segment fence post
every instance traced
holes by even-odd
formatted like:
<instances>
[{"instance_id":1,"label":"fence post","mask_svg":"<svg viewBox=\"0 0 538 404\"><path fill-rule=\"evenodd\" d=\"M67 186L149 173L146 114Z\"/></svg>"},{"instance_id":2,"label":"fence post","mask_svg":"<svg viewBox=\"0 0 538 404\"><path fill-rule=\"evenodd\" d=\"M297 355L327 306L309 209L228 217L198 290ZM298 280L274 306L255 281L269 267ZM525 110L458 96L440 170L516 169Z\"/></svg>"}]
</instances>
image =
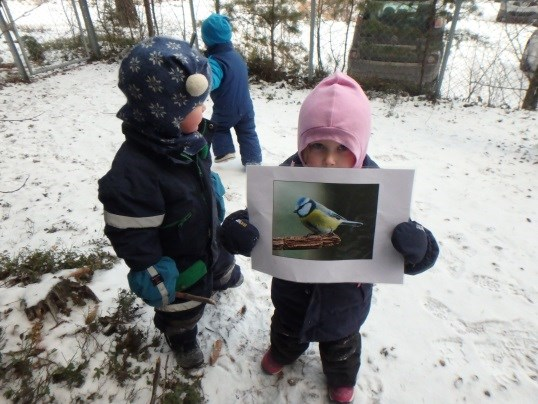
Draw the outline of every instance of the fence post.
<instances>
[{"instance_id":1,"label":"fence post","mask_svg":"<svg viewBox=\"0 0 538 404\"><path fill-rule=\"evenodd\" d=\"M18 70L20 78L26 82L30 82L28 74L25 69L22 61L16 47L14 42L11 36L10 29L8 24L4 18L1 6L0 9L0 29L5 38L9 48L14 60L14 62Z\"/></svg>"},{"instance_id":2,"label":"fence post","mask_svg":"<svg viewBox=\"0 0 538 404\"><path fill-rule=\"evenodd\" d=\"M435 99L439 98L441 86L442 86L443 79L447 64L453 39L454 38L456 26L458 21L463 0L456 0L456 5L449 33L449 36L443 57L441 68L435 92Z\"/></svg>"},{"instance_id":3,"label":"fence post","mask_svg":"<svg viewBox=\"0 0 538 404\"><path fill-rule=\"evenodd\" d=\"M94 58L99 59L101 55L96 33L94 28L88 6L86 0L79 0L79 4L81 9L81 11L85 25L92 54L93 54Z\"/></svg>"}]
</instances>

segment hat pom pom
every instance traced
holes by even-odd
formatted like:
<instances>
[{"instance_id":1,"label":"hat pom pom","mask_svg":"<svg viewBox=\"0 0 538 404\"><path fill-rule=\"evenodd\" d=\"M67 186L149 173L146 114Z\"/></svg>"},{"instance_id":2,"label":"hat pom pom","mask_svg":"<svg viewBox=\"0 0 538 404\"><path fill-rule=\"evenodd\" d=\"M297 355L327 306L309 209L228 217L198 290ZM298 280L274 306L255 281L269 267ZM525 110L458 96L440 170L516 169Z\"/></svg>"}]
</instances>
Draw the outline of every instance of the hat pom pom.
<instances>
[{"instance_id":1,"label":"hat pom pom","mask_svg":"<svg viewBox=\"0 0 538 404\"><path fill-rule=\"evenodd\" d=\"M196 97L200 96L208 89L209 83L206 77L203 74L198 73L191 75L187 78L186 83L186 90L191 96Z\"/></svg>"}]
</instances>

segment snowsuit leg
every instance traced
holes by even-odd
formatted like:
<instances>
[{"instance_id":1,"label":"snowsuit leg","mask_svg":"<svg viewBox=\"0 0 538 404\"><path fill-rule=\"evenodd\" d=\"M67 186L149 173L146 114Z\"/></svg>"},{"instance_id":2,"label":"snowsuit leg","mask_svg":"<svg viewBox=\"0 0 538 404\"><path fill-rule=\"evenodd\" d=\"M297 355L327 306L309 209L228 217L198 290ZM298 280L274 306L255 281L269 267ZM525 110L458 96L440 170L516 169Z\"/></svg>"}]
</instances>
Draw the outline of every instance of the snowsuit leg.
<instances>
[{"instance_id":1,"label":"snowsuit leg","mask_svg":"<svg viewBox=\"0 0 538 404\"><path fill-rule=\"evenodd\" d=\"M213 290L224 290L237 284L241 275L241 267L235 263L235 257L225 249L219 245L219 254L217 260L214 265L212 274L213 280Z\"/></svg>"},{"instance_id":2,"label":"snowsuit leg","mask_svg":"<svg viewBox=\"0 0 538 404\"><path fill-rule=\"evenodd\" d=\"M155 308L154 324L165 336L167 342L174 352L182 350L188 351L196 346L197 340L197 323L202 316L205 304L197 304L195 307L187 309L189 303L182 304L174 305L178 307L182 306L186 308L185 310L173 311L163 311Z\"/></svg>"},{"instance_id":3,"label":"snowsuit leg","mask_svg":"<svg viewBox=\"0 0 538 404\"><path fill-rule=\"evenodd\" d=\"M231 125L229 126L219 123L216 126L213 136L213 141L212 145L213 151L215 157L225 155L229 153L235 153L235 148L234 146L230 128L231 128Z\"/></svg>"},{"instance_id":4,"label":"snowsuit leg","mask_svg":"<svg viewBox=\"0 0 538 404\"><path fill-rule=\"evenodd\" d=\"M360 365L361 349L361 334L358 332L339 340L333 341L319 342L319 348L323 371L327 379L328 387L355 386Z\"/></svg>"},{"instance_id":5,"label":"snowsuit leg","mask_svg":"<svg viewBox=\"0 0 538 404\"><path fill-rule=\"evenodd\" d=\"M256 130L254 117L255 117L254 111L252 111L247 114L243 115L238 122L234 125L241 156L241 161L243 165L252 164L260 164L262 160L261 148Z\"/></svg>"},{"instance_id":6,"label":"snowsuit leg","mask_svg":"<svg viewBox=\"0 0 538 404\"><path fill-rule=\"evenodd\" d=\"M309 342L302 342L299 337L300 330L294 330L284 326L281 322L276 311L272 318L270 335L271 345L270 349L273 357L276 362L283 365L287 365L292 363L300 357L309 347Z\"/></svg>"}]
</instances>

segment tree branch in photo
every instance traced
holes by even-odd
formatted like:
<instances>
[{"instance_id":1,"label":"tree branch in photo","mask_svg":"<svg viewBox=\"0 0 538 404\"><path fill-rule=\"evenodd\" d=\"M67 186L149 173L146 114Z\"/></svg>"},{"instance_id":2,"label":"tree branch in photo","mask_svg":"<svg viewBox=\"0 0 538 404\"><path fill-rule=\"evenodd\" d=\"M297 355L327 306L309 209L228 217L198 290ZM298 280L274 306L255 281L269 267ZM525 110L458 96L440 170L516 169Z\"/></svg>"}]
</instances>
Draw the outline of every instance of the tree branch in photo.
<instances>
[{"instance_id":1,"label":"tree branch in photo","mask_svg":"<svg viewBox=\"0 0 538 404\"><path fill-rule=\"evenodd\" d=\"M322 235L295 236L277 237L273 238L273 250L295 250L316 249L334 246L340 244L341 240L339 236L333 233Z\"/></svg>"}]
</instances>

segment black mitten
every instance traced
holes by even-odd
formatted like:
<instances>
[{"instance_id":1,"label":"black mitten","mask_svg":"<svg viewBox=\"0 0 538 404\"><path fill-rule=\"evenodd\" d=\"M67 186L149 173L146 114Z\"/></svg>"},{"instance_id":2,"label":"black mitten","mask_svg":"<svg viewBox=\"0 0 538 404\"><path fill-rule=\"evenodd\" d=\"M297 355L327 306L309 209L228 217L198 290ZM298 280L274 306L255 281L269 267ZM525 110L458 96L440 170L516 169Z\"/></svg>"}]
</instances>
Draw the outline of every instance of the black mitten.
<instances>
[{"instance_id":1,"label":"black mitten","mask_svg":"<svg viewBox=\"0 0 538 404\"><path fill-rule=\"evenodd\" d=\"M224 219L220 229L220 239L224 248L232 254L240 254L249 257L259 237L259 230L249 222L248 210L241 210L233 213Z\"/></svg>"},{"instance_id":2,"label":"black mitten","mask_svg":"<svg viewBox=\"0 0 538 404\"><path fill-rule=\"evenodd\" d=\"M396 250L403 255L406 264L416 264L422 261L426 254L428 246L428 239L424 227L415 221L407 221L399 224L394 228L391 239L393 245Z\"/></svg>"}]
</instances>

